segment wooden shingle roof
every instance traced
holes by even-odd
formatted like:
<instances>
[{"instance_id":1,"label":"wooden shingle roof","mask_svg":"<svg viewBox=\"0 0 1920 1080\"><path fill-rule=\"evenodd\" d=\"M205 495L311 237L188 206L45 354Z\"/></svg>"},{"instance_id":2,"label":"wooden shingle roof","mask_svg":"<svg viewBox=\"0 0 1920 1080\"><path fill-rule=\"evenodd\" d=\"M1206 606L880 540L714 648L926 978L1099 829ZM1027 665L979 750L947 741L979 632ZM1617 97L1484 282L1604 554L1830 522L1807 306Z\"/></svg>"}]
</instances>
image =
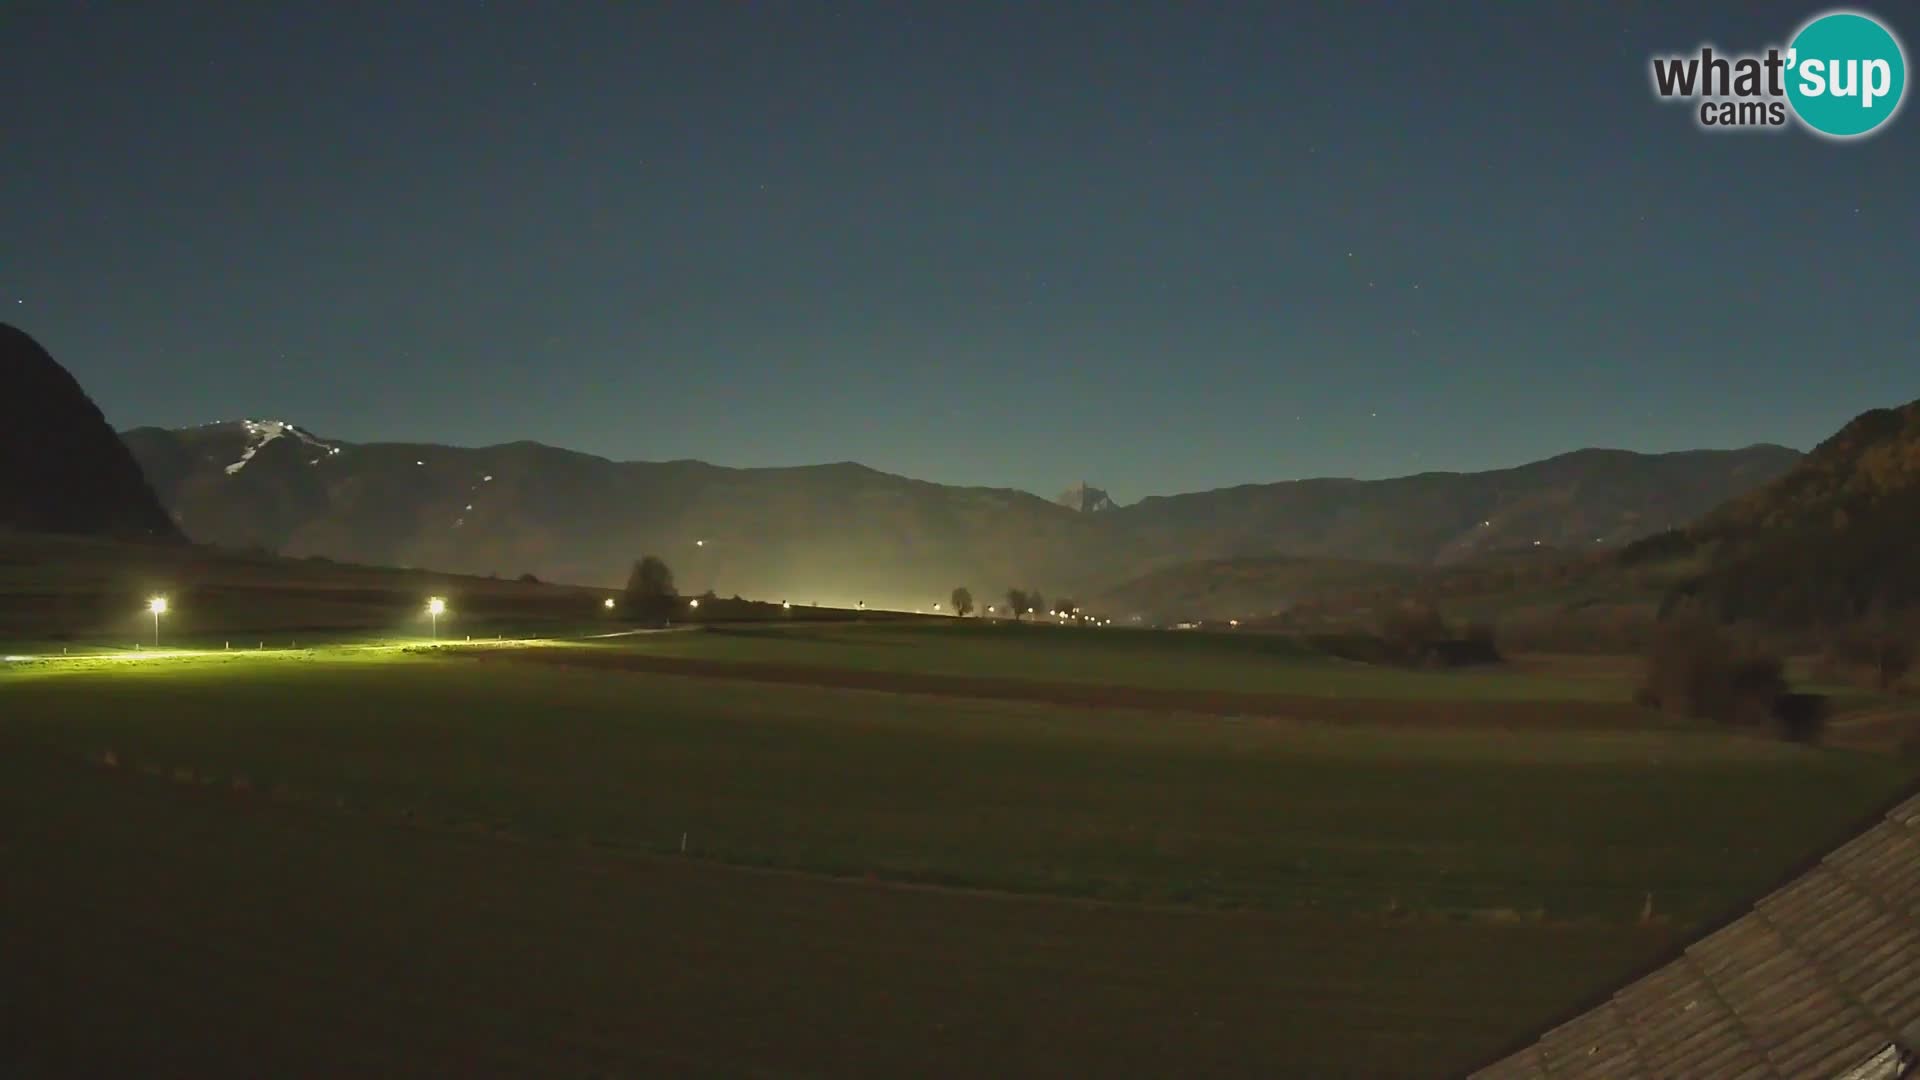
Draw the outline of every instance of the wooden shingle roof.
<instances>
[{"instance_id":1,"label":"wooden shingle roof","mask_svg":"<svg viewBox=\"0 0 1920 1080\"><path fill-rule=\"evenodd\" d=\"M1912 1080L1920 1077L1920 796L1914 796L1727 925L1688 946L1678 958L1614 993L1606 1002L1543 1034L1535 1043L1471 1075L1478 1080L1522 1080L1762 1077L1790 1080Z\"/></svg>"}]
</instances>

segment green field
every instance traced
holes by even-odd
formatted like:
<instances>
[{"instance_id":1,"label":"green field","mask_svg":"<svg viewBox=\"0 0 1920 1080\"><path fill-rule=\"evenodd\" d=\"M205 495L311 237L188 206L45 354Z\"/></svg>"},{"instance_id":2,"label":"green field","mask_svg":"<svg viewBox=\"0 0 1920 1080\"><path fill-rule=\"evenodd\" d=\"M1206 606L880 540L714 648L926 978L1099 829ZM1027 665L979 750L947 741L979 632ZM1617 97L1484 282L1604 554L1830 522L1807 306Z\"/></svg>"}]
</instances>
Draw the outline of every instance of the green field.
<instances>
[{"instance_id":1,"label":"green field","mask_svg":"<svg viewBox=\"0 0 1920 1080\"><path fill-rule=\"evenodd\" d=\"M654 655L788 665L1138 687L1199 692L1217 691L1322 697L1422 700L1624 701L1621 689L1585 681L1467 670L1430 672L1384 668L1328 657L1287 636L1253 633L1212 633L1008 624L973 620L940 620L892 625L810 625L716 628L707 633L649 638L633 647Z\"/></svg>"},{"instance_id":2,"label":"green field","mask_svg":"<svg viewBox=\"0 0 1920 1080\"><path fill-rule=\"evenodd\" d=\"M484 836L447 835L9 753L0 756L0 848L12 873L0 895L0 1038L12 1075L843 1075L1435 1075L1542 1021L1562 1002L1660 945L1664 935L1627 928L1419 924L1364 926L1317 916L1209 915L885 887L728 870L693 861L628 859Z\"/></svg>"},{"instance_id":3,"label":"green field","mask_svg":"<svg viewBox=\"0 0 1920 1080\"><path fill-rule=\"evenodd\" d=\"M1099 1071L1432 1075L1463 1068L1648 959L1693 925L1743 903L1913 779L1911 763L1672 727L1588 729L1550 716L1620 689L1604 679L1390 672L1328 660L1276 638L929 624L666 634L531 650L347 650L11 664L0 669L0 748L8 819L32 824L0 840L21 885L0 892L0 919L41 1003L10 1018L38 1033L46 1064L130 1065L163 1054L189 1072L321 1059L375 1071L461 1061L480 1071L862 1074ZM1317 696L1378 693L1377 723L1220 716L798 685L542 663L537 654L705 659L813 670L1077 681ZM1419 724L1422 712L1477 699L1541 702L1538 730ZM207 1042L224 1024L246 1033L237 1049ZM282 1032L287 1009L319 1026Z\"/></svg>"}]
</instances>

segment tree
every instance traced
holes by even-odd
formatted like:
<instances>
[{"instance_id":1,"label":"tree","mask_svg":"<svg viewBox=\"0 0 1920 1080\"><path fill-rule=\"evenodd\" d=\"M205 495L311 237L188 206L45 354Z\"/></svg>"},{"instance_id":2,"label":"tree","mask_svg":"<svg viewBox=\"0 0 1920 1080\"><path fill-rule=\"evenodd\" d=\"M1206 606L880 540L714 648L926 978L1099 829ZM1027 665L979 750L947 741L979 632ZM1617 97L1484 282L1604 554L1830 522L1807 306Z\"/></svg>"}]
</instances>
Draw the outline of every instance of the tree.
<instances>
[{"instance_id":1,"label":"tree","mask_svg":"<svg viewBox=\"0 0 1920 1080\"><path fill-rule=\"evenodd\" d=\"M677 594L671 570L663 560L653 555L647 555L635 563L629 578L623 598L624 612L629 619L665 620L671 613Z\"/></svg>"},{"instance_id":2,"label":"tree","mask_svg":"<svg viewBox=\"0 0 1920 1080\"><path fill-rule=\"evenodd\" d=\"M1019 589L1009 589L1006 594L1006 599L1015 619L1020 619L1027 611L1031 605L1031 599L1026 591Z\"/></svg>"},{"instance_id":3,"label":"tree","mask_svg":"<svg viewBox=\"0 0 1920 1080\"><path fill-rule=\"evenodd\" d=\"M1406 662L1419 662L1429 659L1436 646L1452 636L1445 618L1432 603L1418 599L1405 599L1379 619L1378 633L1389 649Z\"/></svg>"},{"instance_id":4,"label":"tree","mask_svg":"<svg viewBox=\"0 0 1920 1080\"><path fill-rule=\"evenodd\" d=\"M1778 700L1789 692L1782 661L1749 642L1738 640L1710 619L1695 613L1664 621L1657 629L1649 655L1645 683L1635 697L1641 704L1685 716L1726 724L1757 726L1776 714Z\"/></svg>"},{"instance_id":5,"label":"tree","mask_svg":"<svg viewBox=\"0 0 1920 1080\"><path fill-rule=\"evenodd\" d=\"M526 572L519 576L518 581L525 584L539 584L540 580L536 575L530 572Z\"/></svg>"},{"instance_id":6,"label":"tree","mask_svg":"<svg viewBox=\"0 0 1920 1080\"><path fill-rule=\"evenodd\" d=\"M957 615L964 617L970 615L974 609L974 601L970 590L962 586L954 589L951 594L950 598L953 609Z\"/></svg>"},{"instance_id":7,"label":"tree","mask_svg":"<svg viewBox=\"0 0 1920 1080\"><path fill-rule=\"evenodd\" d=\"M1028 590L1027 597L1029 609L1036 614L1041 611L1046 609L1047 605L1042 594L1036 590Z\"/></svg>"}]
</instances>

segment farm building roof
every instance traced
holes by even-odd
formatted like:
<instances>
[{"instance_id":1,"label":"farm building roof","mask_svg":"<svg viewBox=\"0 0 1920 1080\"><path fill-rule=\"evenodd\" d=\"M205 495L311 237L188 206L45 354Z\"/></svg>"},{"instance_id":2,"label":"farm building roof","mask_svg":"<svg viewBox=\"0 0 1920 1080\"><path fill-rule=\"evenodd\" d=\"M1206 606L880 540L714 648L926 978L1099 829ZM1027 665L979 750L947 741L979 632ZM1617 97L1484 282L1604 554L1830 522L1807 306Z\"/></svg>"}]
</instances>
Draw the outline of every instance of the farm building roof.
<instances>
[{"instance_id":1,"label":"farm building roof","mask_svg":"<svg viewBox=\"0 0 1920 1080\"><path fill-rule=\"evenodd\" d=\"M1530 1045L1471 1075L1476 1080L1560 1078L1775 1077L1793 1080L1909 1080L1920 1077L1920 796L1913 796L1736 919L1686 947L1679 957L1612 994L1608 1000L1542 1035Z\"/></svg>"}]
</instances>

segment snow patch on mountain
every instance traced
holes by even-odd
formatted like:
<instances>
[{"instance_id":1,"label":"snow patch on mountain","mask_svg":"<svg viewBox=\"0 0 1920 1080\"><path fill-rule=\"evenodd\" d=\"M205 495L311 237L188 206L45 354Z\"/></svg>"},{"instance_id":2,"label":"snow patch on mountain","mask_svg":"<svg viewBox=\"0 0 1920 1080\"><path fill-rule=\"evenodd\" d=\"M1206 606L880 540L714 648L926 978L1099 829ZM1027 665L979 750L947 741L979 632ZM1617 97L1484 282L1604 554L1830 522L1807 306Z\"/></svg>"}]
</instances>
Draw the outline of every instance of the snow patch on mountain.
<instances>
[{"instance_id":1,"label":"snow patch on mountain","mask_svg":"<svg viewBox=\"0 0 1920 1080\"><path fill-rule=\"evenodd\" d=\"M305 445L319 449L328 455L338 455L340 449L285 421L271 420L243 420L238 422L247 435L247 446L238 460L225 467L226 475L234 475L240 472L263 447L277 439L291 437Z\"/></svg>"}]
</instances>

